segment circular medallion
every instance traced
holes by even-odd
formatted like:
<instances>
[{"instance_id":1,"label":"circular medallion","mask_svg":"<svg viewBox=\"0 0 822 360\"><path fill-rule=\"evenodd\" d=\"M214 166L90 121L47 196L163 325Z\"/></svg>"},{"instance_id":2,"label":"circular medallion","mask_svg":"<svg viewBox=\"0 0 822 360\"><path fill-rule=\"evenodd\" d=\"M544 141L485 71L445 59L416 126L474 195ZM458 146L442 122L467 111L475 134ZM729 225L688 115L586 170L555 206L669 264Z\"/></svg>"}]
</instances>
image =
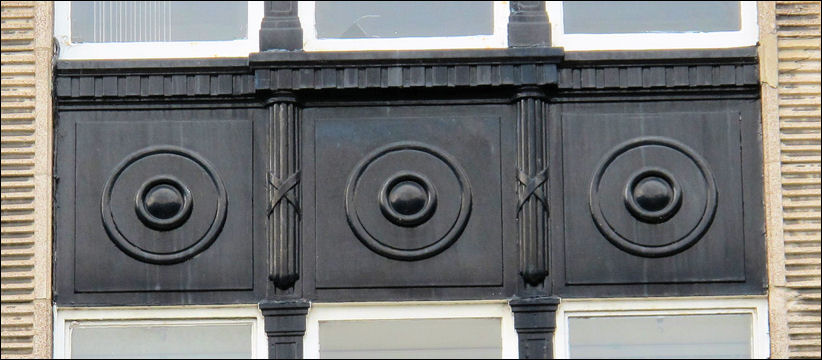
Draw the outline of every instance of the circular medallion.
<instances>
[{"instance_id":1,"label":"circular medallion","mask_svg":"<svg viewBox=\"0 0 822 360\"><path fill-rule=\"evenodd\" d=\"M191 151L176 146L153 146L132 153L117 165L105 185L102 193L101 210L103 225L110 238L116 246L131 257L144 262L156 264L173 264L188 260L208 248L216 239L225 224L228 201L225 186L211 164L201 156Z\"/></svg>"},{"instance_id":2,"label":"circular medallion","mask_svg":"<svg viewBox=\"0 0 822 360\"><path fill-rule=\"evenodd\" d=\"M471 187L464 170L451 155L438 148L418 142L397 142L382 147L365 156L354 168L347 182L345 208L348 223L356 237L368 248L378 254L392 259L409 261L424 259L437 255L452 245L464 230L470 216L472 200Z\"/></svg>"},{"instance_id":3,"label":"circular medallion","mask_svg":"<svg viewBox=\"0 0 822 360\"><path fill-rule=\"evenodd\" d=\"M386 218L395 224L402 226L411 227L419 225L430 219L436 208L436 189L425 176L414 172L404 171L394 175L386 181L379 192L379 200L380 208Z\"/></svg>"},{"instance_id":4,"label":"circular medallion","mask_svg":"<svg viewBox=\"0 0 822 360\"><path fill-rule=\"evenodd\" d=\"M192 199L190 190L175 177L160 175L147 180L138 191L135 197L135 210L138 217L146 226L156 230L170 230L180 226L190 217L192 206Z\"/></svg>"},{"instance_id":5,"label":"circular medallion","mask_svg":"<svg viewBox=\"0 0 822 360\"><path fill-rule=\"evenodd\" d=\"M589 204L594 224L607 240L620 249L634 255L646 257L662 257L677 254L693 246L704 234L714 219L718 195L714 178L705 160L691 148L675 140L663 137L648 136L633 139L616 146L604 156L594 171L589 194Z\"/></svg>"},{"instance_id":6,"label":"circular medallion","mask_svg":"<svg viewBox=\"0 0 822 360\"><path fill-rule=\"evenodd\" d=\"M631 176L625 187L624 194L624 200L627 208L636 219L648 223L663 223L675 215L682 202L682 191L678 183L672 174L666 170L656 167L642 168Z\"/></svg>"}]
</instances>

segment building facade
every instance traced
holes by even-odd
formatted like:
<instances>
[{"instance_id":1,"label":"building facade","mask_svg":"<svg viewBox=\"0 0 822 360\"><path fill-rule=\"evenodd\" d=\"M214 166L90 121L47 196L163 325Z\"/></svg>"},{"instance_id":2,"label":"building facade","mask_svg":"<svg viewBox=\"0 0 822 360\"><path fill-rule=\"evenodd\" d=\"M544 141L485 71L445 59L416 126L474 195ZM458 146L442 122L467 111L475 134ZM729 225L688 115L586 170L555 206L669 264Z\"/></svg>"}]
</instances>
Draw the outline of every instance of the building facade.
<instances>
[{"instance_id":1,"label":"building facade","mask_svg":"<svg viewBox=\"0 0 822 360\"><path fill-rule=\"evenodd\" d=\"M477 2L476 8L408 8L396 15L390 6L278 1L202 6L195 21L170 16L175 2L7 2L2 6L2 358L170 355L199 351L216 356L287 358L416 354L420 356L585 357L680 354L786 358L820 357L820 5L816 2L726 2L709 7L698 33L665 29L598 29L596 19L632 4L591 5L554 2ZM380 24L371 11L385 19L435 19L425 28ZM201 37L174 41L176 23Z\"/></svg>"}]
</instances>

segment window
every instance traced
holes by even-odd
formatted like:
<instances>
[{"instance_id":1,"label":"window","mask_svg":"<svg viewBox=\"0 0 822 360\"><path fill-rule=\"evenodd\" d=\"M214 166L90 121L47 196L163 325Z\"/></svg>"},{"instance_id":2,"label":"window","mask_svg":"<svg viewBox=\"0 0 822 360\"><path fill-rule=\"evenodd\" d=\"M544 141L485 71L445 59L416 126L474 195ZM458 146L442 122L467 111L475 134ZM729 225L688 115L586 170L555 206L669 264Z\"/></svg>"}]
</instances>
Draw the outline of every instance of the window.
<instances>
[{"instance_id":1,"label":"window","mask_svg":"<svg viewBox=\"0 0 822 360\"><path fill-rule=\"evenodd\" d=\"M142 308L69 308L55 309L54 344L54 358L168 358L191 357L216 358L267 358L267 340L263 327L262 316L256 306L243 307L229 306L214 307L164 307Z\"/></svg>"},{"instance_id":2,"label":"window","mask_svg":"<svg viewBox=\"0 0 822 360\"><path fill-rule=\"evenodd\" d=\"M691 299L625 299L563 300L558 312L555 353L556 358L764 358L769 356L767 308L767 298L695 298Z\"/></svg>"},{"instance_id":3,"label":"window","mask_svg":"<svg viewBox=\"0 0 822 360\"><path fill-rule=\"evenodd\" d=\"M638 1L587 1L573 2L549 1L546 6L552 26L552 44L570 50L615 50L713 48L751 46L756 44L758 37L756 18L756 3L752 1L681 1L650 2Z\"/></svg>"},{"instance_id":4,"label":"window","mask_svg":"<svg viewBox=\"0 0 822 360\"><path fill-rule=\"evenodd\" d=\"M259 30L263 15L263 2L107 1L55 2L55 32L62 59L109 59L243 57L259 50ZM304 50L311 51L507 48L508 1L435 2L346 1L299 1L298 11L303 30ZM552 45L571 50L621 50L712 48L751 46L757 43L756 3L752 1L720 1L648 2L632 1L576 2L548 1L546 6L551 23Z\"/></svg>"},{"instance_id":5,"label":"window","mask_svg":"<svg viewBox=\"0 0 822 360\"><path fill-rule=\"evenodd\" d=\"M497 318L471 318L467 319L422 319L400 320L351 320L319 321L320 358L389 358L404 357L427 358L497 358L501 356L501 320Z\"/></svg>"},{"instance_id":6,"label":"window","mask_svg":"<svg viewBox=\"0 0 822 360\"><path fill-rule=\"evenodd\" d=\"M221 1L215 2L157 1L72 1L68 2L55 2L55 35L60 48L59 58L64 59L117 59L140 58L192 58L238 56L244 57L258 50L259 29L263 14L263 1L239 2Z\"/></svg>"},{"instance_id":7,"label":"window","mask_svg":"<svg viewBox=\"0 0 822 360\"><path fill-rule=\"evenodd\" d=\"M517 335L514 329L511 310L505 302L476 301L455 303L434 302L358 304L312 304L307 320L307 326L304 342L304 358L379 358L392 357L433 358L465 357L478 358L517 358Z\"/></svg>"},{"instance_id":8,"label":"window","mask_svg":"<svg viewBox=\"0 0 822 360\"><path fill-rule=\"evenodd\" d=\"M507 48L507 23L509 12L508 2L498 1L474 1L470 2L448 1L438 2L414 1L406 2L370 1L325 1L319 2L305 1L299 3L298 12L303 29L304 49L308 51L355 50L447 49L470 48Z\"/></svg>"}]
</instances>

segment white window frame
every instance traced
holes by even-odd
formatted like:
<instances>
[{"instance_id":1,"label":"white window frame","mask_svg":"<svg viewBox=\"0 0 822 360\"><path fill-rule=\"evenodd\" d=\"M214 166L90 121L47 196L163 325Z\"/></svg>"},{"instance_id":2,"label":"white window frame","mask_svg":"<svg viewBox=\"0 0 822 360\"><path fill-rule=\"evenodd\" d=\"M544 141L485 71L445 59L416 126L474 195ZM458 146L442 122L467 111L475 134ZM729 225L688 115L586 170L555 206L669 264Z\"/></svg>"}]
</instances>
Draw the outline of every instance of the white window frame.
<instances>
[{"instance_id":1,"label":"white window frame","mask_svg":"<svg viewBox=\"0 0 822 360\"><path fill-rule=\"evenodd\" d=\"M500 318L501 324L502 358L518 358L518 340L513 321L513 314L506 301L464 301L462 302L402 302L360 303L312 303L307 318L306 330L304 338L304 357L308 359L318 359L320 354L319 333L319 322L324 321L371 320L441 319L490 318Z\"/></svg>"},{"instance_id":2,"label":"white window frame","mask_svg":"<svg viewBox=\"0 0 822 360\"><path fill-rule=\"evenodd\" d=\"M557 326L555 334L554 351L555 358L567 359L570 355L569 326L569 319L575 317L611 317L636 316L693 315L746 314L751 315L752 325L751 353L753 358L765 359L770 356L768 313L768 306L767 297L722 297L706 298L702 297L686 298L630 298L618 299L562 299L557 312Z\"/></svg>"},{"instance_id":3,"label":"white window frame","mask_svg":"<svg viewBox=\"0 0 822 360\"><path fill-rule=\"evenodd\" d=\"M54 6L54 34L60 49L58 57L61 59L148 59L242 57L246 57L251 53L259 51L259 32L263 15L263 1L248 1L248 39L224 41L184 41L162 42L120 42L98 43L83 43L75 44L71 43L71 1L55 1Z\"/></svg>"},{"instance_id":4,"label":"white window frame","mask_svg":"<svg viewBox=\"0 0 822 360\"><path fill-rule=\"evenodd\" d=\"M740 31L706 32L654 33L587 34L565 34L562 1L546 1L546 8L551 25L553 46L562 47L569 51L602 50L649 50L715 48L739 47L756 45L758 40L757 10L755 1L741 1L740 11L741 15Z\"/></svg>"},{"instance_id":5,"label":"white window frame","mask_svg":"<svg viewBox=\"0 0 822 360\"><path fill-rule=\"evenodd\" d=\"M354 51L377 50L424 50L447 49L480 49L507 48L507 28L509 13L509 1L493 1L493 35L425 37L372 38L360 39L318 39L316 34L315 7L315 1L298 1L298 14L303 30L303 47L305 51Z\"/></svg>"},{"instance_id":6,"label":"white window frame","mask_svg":"<svg viewBox=\"0 0 822 360\"><path fill-rule=\"evenodd\" d=\"M239 306L230 305L226 306L176 306L150 307L102 307L86 308L54 307L54 338L53 356L57 359L66 359L71 357L71 331L79 325L100 327L113 326L141 326L152 325L175 326L189 326L193 324L214 325L237 324L250 324L252 328L251 350L252 358L264 359L268 357L267 337L264 328L264 318L256 305L245 305Z\"/></svg>"}]
</instances>

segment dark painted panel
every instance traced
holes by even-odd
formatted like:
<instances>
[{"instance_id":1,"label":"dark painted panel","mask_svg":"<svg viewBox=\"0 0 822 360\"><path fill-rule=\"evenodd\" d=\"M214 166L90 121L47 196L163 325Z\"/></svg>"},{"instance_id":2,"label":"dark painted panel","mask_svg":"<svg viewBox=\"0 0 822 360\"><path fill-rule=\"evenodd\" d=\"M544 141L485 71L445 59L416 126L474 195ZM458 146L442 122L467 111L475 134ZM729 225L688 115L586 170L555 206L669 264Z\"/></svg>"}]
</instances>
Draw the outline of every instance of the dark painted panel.
<instances>
[{"instance_id":1,"label":"dark painted panel","mask_svg":"<svg viewBox=\"0 0 822 360\"><path fill-rule=\"evenodd\" d=\"M265 122L254 121L255 112L247 110L188 110L179 111L123 111L61 112L58 131L61 137L57 142L60 181L57 185L55 248L56 256L55 279L56 302L63 304L166 304L250 302L262 296L265 280L254 277L255 272L265 274L265 253L253 249L264 248L262 222L252 216L254 211L265 211L265 202L254 202L256 189L264 189L264 182L255 177L255 170L265 158L265 147L254 135Z\"/></svg>"},{"instance_id":2,"label":"dark painted panel","mask_svg":"<svg viewBox=\"0 0 822 360\"><path fill-rule=\"evenodd\" d=\"M533 129L534 139L546 138L549 241L550 270L540 291L566 296L706 295L762 293L765 284L760 145L755 48L673 51L564 52L549 47L488 50L364 52L264 52L239 60L60 61L57 66L56 173L59 179L55 191L56 302L63 304L168 304L252 302L264 298L302 298L326 301L411 300L506 298L521 290L517 235L517 158L537 154L533 147L517 148L517 103L535 118L522 126ZM244 220L254 241L254 250L232 266L253 261L253 283L239 279L237 269L193 271L177 279L165 275L150 287L146 281L157 267L186 267L207 256L222 239L192 259L173 265L148 265L123 277L123 282L99 282L116 292L74 293L75 282L92 292L103 271L89 265L94 255L106 251L136 263L110 242L95 247L95 237L109 238L103 226L83 222L88 209L75 211L75 206L99 207L102 194L90 195L86 178L108 176L121 158L139 149L140 132L168 130L179 124L244 123L254 118L242 131L244 140L227 140L225 129L188 127L180 133L194 133L193 143L208 142L208 150L196 150L211 162L212 151L243 160L229 165L231 177L241 178L254 189ZM610 148L641 135L673 138L704 158L717 182L717 212L703 236L679 254L655 254L607 241L590 214L589 185L595 167ZM434 185L458 177L434 153L448 153L463 167L472 186L472 213L459 239L427 258L411 260L371 242L376 252L357 239L345 217L344 191L353 167L381 144L411 141L436 146L436 150L409 152L435 158L426 166L424 158L396 159L385 163L431 168L426 179ZM640 161L655 161L671 169L684 197L667 222L675 234L701 214L690 202L708 198L698 167L674 144L648 144L636 154L619 154L603 174L601 209L618 233L646 237L636 241L660 246L648 222L666 214L649 215L650 221L636 221L624 204L623 185L608 178L629 176ZM266 239L267 212L267 174L278 155L296 158L300 190L294 192L304 239L293 249L300 278L287 290L275 290L264 267L275 243ZM375 188L371 195L352 201L364 230L409 228L387 219L379 206L379 179L370 178L365 170L362 183ZM303 145L269 144L269 121L284 113L301 128L293 141ZM462 196L438 188L438 208L424 224L434 225L457 212L445 205ZM203 174L203 170L173 156L157 163L182 173ZM537 107L516 99L520 84L546 96ZM82 171L98 171L98 175L74 173L81 164L74 154L107 159ZM166 252L188 246L181 238L149 245ZM186 224L204 226L209 222L192 211ZM192 197L195 211L210 200L198 194ZM135 213L122 195L116 209ZM389 236L387 248L408 246ZM289 106L278 104L285 90L290 95ZM93 236L77 237L75 250L75 226ZM139 220L121 229L126 232L145 224ZM99 132L101 136L77 135L74 131ZM94 145L107 140L114 152ZM274 179L285 182L291 174L281 173ZM550 118L546 128L539 128L542 116ZM127 123L120 132L105 127ZM228 206L237 205L228 191ZM81 270L92 276L75 279ZM417 269L413 263L436 264ZM249 251L241 245L231 251ZM280 14L295 19L291 11ZM350 268L360 272L335 271Z\"/></svg>"},{"instance_id":3,"label":"dark painted panel","mask_svg":"<svg viewBox=\"0 0 822 360\"><path fill-rule=\"evenodd\" d=\"M316 158L316 164L304 168L304 203L316 203L315 210L304 217L304 284L307 297L327 301L415 299L503 298L506 293L511 294L516 283L516 247L514 220L516 205L515 193L504 189L504 184L515 184L513 122L504 120L512 115L510 106L411 106L307 109L303 110L305 144L304 159ZM418 183L426 183L436 191L436 206L432 212L417 219L397 218L381 207L379 195L392 177L398 174ZM349 208L346 212L346 190L349 186L357 194L349 196ZM357 222L349 224L349 212ZM385 202L391 207L391 196ZM470 213L463 211L469 205Z\"/></svg>"},{"instance_id":4,"label":"dark painted panel","mask_svg":"<svg viewBox=\"0 0 822 360\"><path fill-rule=\"evenodd\" d=\"M634 114L563 114L563 151L565 155L565 221L567 234L565 247L567 283L572 284L683 282L729 280L744 281L744 256L741 218L738 211L741 207L741 187L739 143L739 113L730 112L697 113ZM605 159L610 153L615 157L609 162ZM629 196L625 196L626 186L631 188ZM626 206L626 200L638 199ZM592 202L600 202L596 210ZM594 259L597 266L589 266Z\"/></svg>"},{"instance_id":5,"label":"dark painted panel","mask_svg":"<svg viewBox=\"0 0 822 360\"><path fill-rule=\"evenodd\" d=\"M561 203L553 205L554 210L561 206L562 224L553 237L554 281L558 284L557 293L566 296L608 296L761 293L763 284L764 259L762 251L763 235L749 230L747 223L754 219L761 219L762 207L761 196L745 191L752 186L761 188L761 164L745 160L760 158L760 148L742 140L757 133L758 118L754 102L736 101L632 103L589 105L562 105L562 114L552 120L554 131L560 131L562 150L561 160L553 155L552 162L562 168L553 170L562 180L552 183L553 194L561 196ZM560 220L553 218L555 227Z\"/></svg>"},{"instance_id":6,"label":"dark painted panel","mask_svg":"<svg viewBox=\"0 0 822 360\"><path fill-rule=\"evenodd\" d=\"M251 178L252 174L251 121L227 120L223 121L155 121L148 122L84 121L77 123L77 203L75 259L75 288L77 292L252 289L252 226L251 207L252 195ZM139 211L135 210L135 196L141 196L147 204ZM178 224L169 223L163 227L173 212L182 215ZM184 192L190 198L185 205L173 202ZM103 221L100 216L101 196L109 198L103 201Z\"/></svg>"},{"instance_id":7,"label":"dark painted panel","mask_svg":"<svg viewBox=\"0 0 822 360\"><path fill-rule=\"evenodd\" d=\"M500 117L464 117L448 111L437 117L373 117L378 114L390 115L390 109L373 109L371 116L363 117L336 110L333 118L326 118L330 113L318 113L315 132L317 191L317 288L502 285L502 241L500 211ZM407 198L428 193L430 198Z\"/></svg>"}]
</instances>

